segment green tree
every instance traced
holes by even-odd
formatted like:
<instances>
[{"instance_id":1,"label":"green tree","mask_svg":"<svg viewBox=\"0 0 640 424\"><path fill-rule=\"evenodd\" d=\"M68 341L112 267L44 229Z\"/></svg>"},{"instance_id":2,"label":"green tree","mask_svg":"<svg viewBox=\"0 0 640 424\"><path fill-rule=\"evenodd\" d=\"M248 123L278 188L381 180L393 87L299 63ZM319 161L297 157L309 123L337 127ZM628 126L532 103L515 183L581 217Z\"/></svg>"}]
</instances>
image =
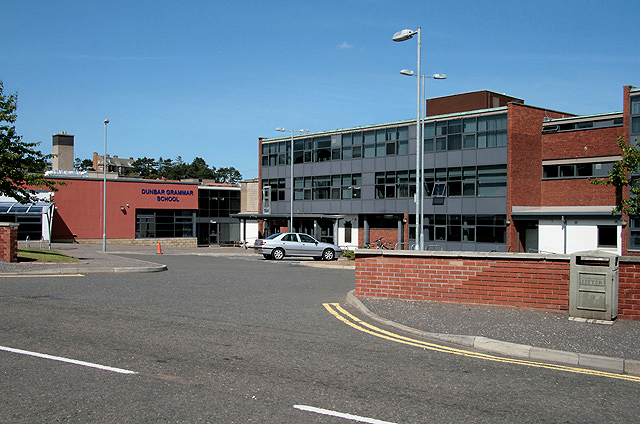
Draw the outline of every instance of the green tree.
<instances>
[{"instance_id":1,"label":"green tree","mask_svg":"<svg viewBox=\"0 0 640 424\"><path fill-rule=\"evenodd\" d=\"M186 178L205 179L213 179L215 170L211 168L206 164L205 160L197 156L187 167Z\"/></svg>"},{"instance_id":2,"label":"green tree","mask_svg":"<svg viewBox=\"0 0 640 424\"><path fill-rule=\"evenodd\" d=\"M144 178L155 179L159 177L158 164L154 158L143 157L137 159L132 163L133 169L134 174L138 175Z\"/></svg>"},{"instance_id":3,"label":"green tree","mask_svg":"<svg viewBox=\"0 0 640 424\"><path fill-rule=\"evenodd\" d=\"M163 160L162 158L159 158L159 172L161 178L165 178L169 180L178 180L184 178L186 178L188 165L182 160L181 156L178 156L175 161L175 162L170 159Z\"/></svg>"},{"instance_id":4,"label":"green tree","mask_svg":"<svg viewBox=\"0 0 640 424\"><path fill-rule=\"evenodd\" d=\"M614 163L612 170L608 174L608 178L604 179L600 178L596 178L590 179L591 184L611 186L615 187L616 199L616 205L611 214L616 214L620 213L629 216L636 216L640 214L640 186L637 173L640 171L640 151L637 146L637 139L633 145L627 144L620 135L617 140L622 152L622 157L620 161ZM625 187L629 189L629 197L623 196Z\"/></svg>"},{"instance_id":5,"label":"green tree","mask_svg":"<svg viewBox=\"0 0 640 424\"><path fill-rule=\"evenodd\" d=\"M53 158L53 154L45 155L35 148L41 143L27 143L22 141L22 137L17 135L15 127L17 104L17 94L5 95L3 84L0 80L0 194L14 198L21 203L36 202L36 190L29 187L40 187L55 191L61 183L45 178L44 173L51 166L49 161Z\"/></svg>"},{"instance_id":6,"label":"green tree","mask_svg":"<svg viewBox=\"0 0 640 424\"><path fill-rule=\"evenodd\" d=\"M90 159L84 159L82 160L78 158L74 158L74 169L77 171L94 171L93 166L93 161Z\"/></svg>"},{"instance_id":7,"label":"green tree","mask_svg":"<svg viewBox=\"0 0 640 424\"><path fill-rule=\"evenodd\" d=\"M215 178L216 182L236 184L242 180L242 175L238 170L233 167L224 167L218 169L215 174Z\"/></svg>"}]
</instances>

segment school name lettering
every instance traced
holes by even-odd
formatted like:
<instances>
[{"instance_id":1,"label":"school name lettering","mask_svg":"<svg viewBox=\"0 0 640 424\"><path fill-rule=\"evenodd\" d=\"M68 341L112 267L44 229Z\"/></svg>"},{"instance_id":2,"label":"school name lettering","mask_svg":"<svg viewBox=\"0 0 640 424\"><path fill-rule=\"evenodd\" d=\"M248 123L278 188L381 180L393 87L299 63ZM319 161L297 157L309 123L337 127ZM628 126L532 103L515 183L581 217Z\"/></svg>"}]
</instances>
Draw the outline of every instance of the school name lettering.
<instances>
[{"instance_id":1,"label":"school name lettering","mask_svg":"<svg viewBox=\"0 0 640 424\"><path fill-rule=\"evenodd\" d=\"M140 192L144 195L155 195L158 202L180 202L180 198L177 196L194 196L194 190L181 189L177 190L173 189L164 190L166 189L146 189L142 188Z\"/></svg>"}]
</instances>

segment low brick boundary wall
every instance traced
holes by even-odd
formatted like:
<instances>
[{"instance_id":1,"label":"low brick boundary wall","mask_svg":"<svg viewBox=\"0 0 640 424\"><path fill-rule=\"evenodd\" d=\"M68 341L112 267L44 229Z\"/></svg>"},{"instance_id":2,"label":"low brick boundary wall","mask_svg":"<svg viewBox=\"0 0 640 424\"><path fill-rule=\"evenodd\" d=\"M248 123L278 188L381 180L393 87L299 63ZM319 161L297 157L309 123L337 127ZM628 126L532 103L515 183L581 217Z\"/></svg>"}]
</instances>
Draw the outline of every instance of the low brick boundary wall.
<instances>
[{"instance_id":1,"label":"low brick boundary wall","mask_svg":"<svg viewBox=\"0 0 640 424\"><path fill-rule=\"evenodd\" d=\"M124 245L147 246L157 246L158 242L160 242L162 247L197 247L197 238L193 237L185 237L181 238L154 238L132 239L107 239L107 245ZM66 243L91 244L101 244L103 239L78 239L76 240L54 240L54 242Z\"/></svg>"},{"instance_id":2,"label":"low brick boundary wall","mask_svg":"<svg viewBox=\"0 0 640 424\"><path fill-rule=\"evenodd\" d=\"M516 253L449 252L383 251L382 250L356 250L356 282L355 295L359 297L388 298L534 309L553 311L569 311L570 256ZM619 273L619 295L618 318L640 320L640 257L621 257Z\"/></svg>"},{"instance_id":3,"label":"low brick boundary wall","mask_svg":"<svg viewBox=\"0 0 640 424\"><path fill-rule=\"evenodd\" d=\"M18 228L19 224L12 223L0 222L0 260L7 262L18 262Z\"/></svg>"}]
</instances>

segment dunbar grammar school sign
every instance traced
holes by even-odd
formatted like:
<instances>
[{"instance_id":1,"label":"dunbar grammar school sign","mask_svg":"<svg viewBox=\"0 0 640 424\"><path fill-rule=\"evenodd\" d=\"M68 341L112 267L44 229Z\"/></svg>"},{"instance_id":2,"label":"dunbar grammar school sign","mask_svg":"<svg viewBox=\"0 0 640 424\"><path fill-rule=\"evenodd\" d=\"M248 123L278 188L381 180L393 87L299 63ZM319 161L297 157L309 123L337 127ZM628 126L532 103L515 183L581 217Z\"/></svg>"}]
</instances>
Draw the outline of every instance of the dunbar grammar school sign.
<instances>
[{"instance_id":1,"label":"dunbar grammar school sign","mask_svg":"<svg viewBox=\"0 0 640 424\"><path fill-rule=\"evenodd\" d=\"M178 203L181 201L181 197L194 195L194 191L187 189L149 189L141 188L141 195L152 196L156 196L156 202L173 202Z\"/></svg>"}]
</instances>

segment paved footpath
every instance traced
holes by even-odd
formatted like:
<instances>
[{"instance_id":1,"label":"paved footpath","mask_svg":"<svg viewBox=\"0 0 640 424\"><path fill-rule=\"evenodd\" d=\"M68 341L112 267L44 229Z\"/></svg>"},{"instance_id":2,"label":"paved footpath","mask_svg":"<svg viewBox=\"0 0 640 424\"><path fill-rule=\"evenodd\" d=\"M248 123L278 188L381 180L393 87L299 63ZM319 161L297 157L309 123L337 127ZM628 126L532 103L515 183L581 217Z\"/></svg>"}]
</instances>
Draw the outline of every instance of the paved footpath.
<instances>
[{"instance_id":1,"label":"paved footpath","mask_svg":"<svg viewBox=\"0 0 640 424\"><path fill-rule=\"evenodd\" d=\"M591 323L569 320L568 313L561 313L456 304L405 301L390 299L357 299L352 292L346 296L347 303L379 323L410 334L414 336L476 349L492 353L543 362L554 362L634 375L640 375L640 321L618 320L611 325ZM0 263L0 276L37 274L158 272L168 269L162 262L163 255L189 255L239 257L247 255L255 255L251 249L211 247L197 248L162 248L162 255L157 254L157 247L145 246L120 246L108 245L106 254L101 245L67 244L54 244L52 248L79 259L81 263L67 264ZM354 268L353 262L342 259L328 263L302 259L298 263L302 265L350 269ZM118 255L155 255L158 263Z\"/></svg>"}]
</instances>

